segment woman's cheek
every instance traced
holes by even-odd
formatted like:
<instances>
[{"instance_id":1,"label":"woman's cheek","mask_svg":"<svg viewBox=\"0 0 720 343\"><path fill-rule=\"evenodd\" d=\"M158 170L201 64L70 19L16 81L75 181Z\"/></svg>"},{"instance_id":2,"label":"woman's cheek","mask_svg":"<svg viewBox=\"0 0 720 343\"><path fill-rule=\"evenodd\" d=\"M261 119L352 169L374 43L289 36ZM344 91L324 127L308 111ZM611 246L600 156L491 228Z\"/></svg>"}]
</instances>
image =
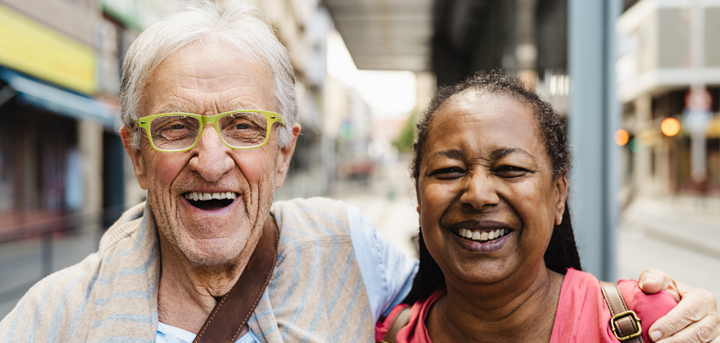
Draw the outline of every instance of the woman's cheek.
<instances>
[{"instance_id":1,"label":"woman's cheek","mask_svg":"<svg viewBox=\"0 0 720 343\"><path fill-rule=\"evenodd\" d=\"M555 211L555 205L554 196L555 192L542 182L544 180L530 179L517 184L510 197L513 203L512 205L521 217L539 223L551 223L554 227ZM541 207L536 205L541 203Z\"/></svg>"}]
</instances>

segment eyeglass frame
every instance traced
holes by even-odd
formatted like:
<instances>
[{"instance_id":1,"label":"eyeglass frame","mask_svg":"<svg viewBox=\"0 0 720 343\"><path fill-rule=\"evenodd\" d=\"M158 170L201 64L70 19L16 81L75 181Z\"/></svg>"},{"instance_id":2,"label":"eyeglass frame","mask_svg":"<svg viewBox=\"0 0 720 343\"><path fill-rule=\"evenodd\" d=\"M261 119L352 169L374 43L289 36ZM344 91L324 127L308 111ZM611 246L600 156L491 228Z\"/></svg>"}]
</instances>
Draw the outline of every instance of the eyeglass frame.
<instances>
[{"instance_id":1,"label":"eyeglass frame","mask_svg":"<svg viewBox=\"0 0 720 343\"><path fill-rule=\"evenodd\" d=\"M134 130L141 128L145 129L148 140L155 151L172 153L187 151L193 149L196 145L202 133L205 124L210 123L214 126L217 133L223 143L229 148L239 150L247 150L259 148L265 145L269 140L270 134L272 131L272 127L275 122L279 122L281 125L286 126L286 121L283 115L275 112L258 110L235 110L211 116L205 116L196 114L177 112L156 114L138 118L133 125ZM156 147L152 139L150 131L150 125L153 120L157 118L170 115L180 115L192 117L199 120L200 124L197 136L193 144L187 148L176 150L164 150ZM261 144L250 147L234 147L227 143L220 132L218 125L220 118L234 113L256 113L263 114L267 120L268 127L265 139Z\"/></svg>"}]
</instances>

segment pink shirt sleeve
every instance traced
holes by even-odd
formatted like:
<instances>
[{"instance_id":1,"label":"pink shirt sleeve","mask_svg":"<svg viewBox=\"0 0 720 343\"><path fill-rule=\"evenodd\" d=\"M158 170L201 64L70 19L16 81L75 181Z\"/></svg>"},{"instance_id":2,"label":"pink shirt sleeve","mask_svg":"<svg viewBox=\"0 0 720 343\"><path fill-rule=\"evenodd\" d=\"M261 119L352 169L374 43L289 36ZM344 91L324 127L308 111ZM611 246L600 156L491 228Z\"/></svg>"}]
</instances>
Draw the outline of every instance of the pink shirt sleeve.
<instances>
[{"instance_id":1,"label":"pink shirt sleeve","mask_svg":"<svg viewBox=\"0 0 720 343\"><path fill-rule=\"evenodd\" d=\"M376 324L375 329L375 341L378 342L382 340L386 334L390 327L394 318L398 315L401 310L408 306L407 304L399 304L394 307L390 312L387 317L380 318Z\"/></svg>"},{"instance_id":2,"label":"pink shirt sleeve","mask_svg":"<svg viewBox=\"0 0 720 343\"><path fill-rule=\"evenodd\" d=\"M579 342L595 342L614 343L618 342L610 329L609 322L611 315L597 279L589 273L569 269L564 279L552 334L551 343ZM642 321L643 335L646 342L650 342L647 337L648 330L653 323L672 309L676 304L674 297L666 291L662 291L656 294L645 294L639 288L636 280L619 280L618 286L629 309L634 311Z\"/></svg>"},{"instance_id":3,"label":"pink shirt sleeve","mask_svg":"<svg viewBox=\"0 0 720 343\"><path fill-rule=\"evenodd\" d=\"M636 280L627 280L623 279L618 281L618 286L622 294L629 309L634 310L642 321L641 324L643 331L643 337L646 342L650 342L648 335L649 329L655 321L666 314L677 305L674 297L668 292L663 290L655 294L646 294L641 291Z\"/></svg>"}]
</instances>

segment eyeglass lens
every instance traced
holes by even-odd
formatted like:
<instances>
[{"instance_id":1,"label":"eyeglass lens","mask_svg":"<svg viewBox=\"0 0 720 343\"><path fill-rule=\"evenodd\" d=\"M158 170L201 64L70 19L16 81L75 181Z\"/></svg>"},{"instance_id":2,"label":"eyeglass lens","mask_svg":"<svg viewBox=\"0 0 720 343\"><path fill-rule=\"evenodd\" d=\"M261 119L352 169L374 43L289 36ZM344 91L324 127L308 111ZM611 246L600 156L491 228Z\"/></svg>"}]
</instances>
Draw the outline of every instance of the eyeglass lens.
<instances>
[{"instance_id":1,"label":"eyeglass lens","mask_svg":"<svg viewBox=\"0 0 720 343\"><path fill-rule=\"evenodd\" d=\"M252 112L240 112L226 115L220 118L218 122L218 129L223 139L228 145L238 148L249 148L261 145L267 137L268 121L264 114ZM193 145L197 138L200 128L200 121L196 118L183 115L170 115L154 118L149 126L153 143L156 148L163 150L180 150L188 148Z\"/></svg>"}]
</instances>

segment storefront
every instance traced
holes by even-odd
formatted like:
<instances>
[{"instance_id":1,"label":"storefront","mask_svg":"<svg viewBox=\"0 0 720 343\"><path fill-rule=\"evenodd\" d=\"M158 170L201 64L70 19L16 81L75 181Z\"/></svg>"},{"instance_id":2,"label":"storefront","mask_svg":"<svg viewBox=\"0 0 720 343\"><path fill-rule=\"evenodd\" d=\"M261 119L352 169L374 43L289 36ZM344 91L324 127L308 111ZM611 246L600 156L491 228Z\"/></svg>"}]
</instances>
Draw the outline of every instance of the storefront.
<instances>
[{"instance_id":1,"label":"storefront","mask_svg":"<svg viewBox=\"0 0 720 343\"><path fill-rule=\"evenodd\" d=\"M29 18L7 7L0 5L0 191L5 196L0 198L0 236L10 234L17 235L41 222L48 222L67 214L101 210L103 206L103 158L104 132L116 135L119 124L116 110L91 97L96 91L96 55L94 49Z\"/></svg>"}]
</instances>

